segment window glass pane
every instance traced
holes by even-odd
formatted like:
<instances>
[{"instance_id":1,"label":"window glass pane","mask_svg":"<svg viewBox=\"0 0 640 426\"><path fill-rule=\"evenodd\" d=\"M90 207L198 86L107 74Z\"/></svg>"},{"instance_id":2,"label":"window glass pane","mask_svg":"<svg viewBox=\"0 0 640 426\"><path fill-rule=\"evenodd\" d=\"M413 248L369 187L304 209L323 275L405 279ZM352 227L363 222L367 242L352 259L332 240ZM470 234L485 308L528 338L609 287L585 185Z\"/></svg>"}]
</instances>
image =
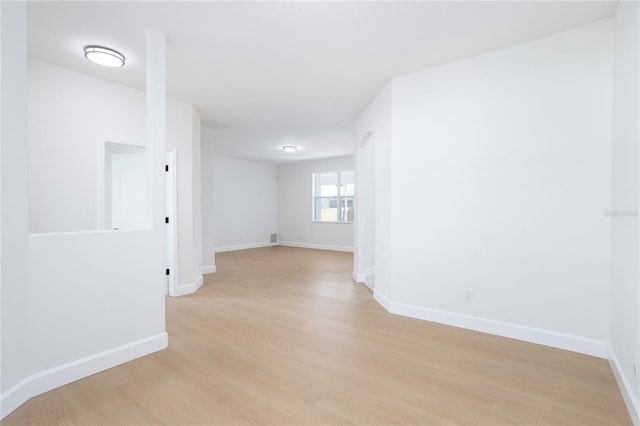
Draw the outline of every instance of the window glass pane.
<instances>
[{"instance_id":1,"label":"window glass pane","mask_svg":"<svg viewBox=\"0 0 640 426\"><path fill-rule=\"evenodd\" d=\"M344 171L341 173L341 177L340 181L341 185L340 191L341 195L354 196L354 175L353 171Z\"/></svg>"},{"instance_id":2,"label":"window glass pane","mask_svg":"<svg viewBox=\"0 0 640 426\"><path fill-rule=\"evenodd\" d=\"M354 202L353 197L346 196L346 197L341 198L340 203L340 221L353 222L354 220Z\"/></svg>"},{"instance_id":3,"label":"window glass pane","mask_svg":"<svg viewBox=\"0 0 640 426\"><path fill-rule=\"evenodd\" d=\"M313 220L317 222L354 222L354 171L343 171L341 172L331 172L317 173L313 174Z\"/></svg>"},{"instance_id":4,"label":"window glass pane","mask_svg":"<svg viewBox=\"0 0 640 426\"><path fill-rule=\"evenodd\" d=\"M321 196L322 197L333 196L337 196L337 185L338 181L337 177L337 173L320 173L315 175L315 197Z\"/></svg>"},{"instance_id":5,"label":"window glass pane","mask_svg":"<svg viewBox=\"0 0 640 426\"><path fill-rule=\"evenodd\" d=\"M315 209L314 209L316 221L329 221L329 222L338 220L338 201L337 197L320 197L315 199Z\"/></svg>"}]
</instances>

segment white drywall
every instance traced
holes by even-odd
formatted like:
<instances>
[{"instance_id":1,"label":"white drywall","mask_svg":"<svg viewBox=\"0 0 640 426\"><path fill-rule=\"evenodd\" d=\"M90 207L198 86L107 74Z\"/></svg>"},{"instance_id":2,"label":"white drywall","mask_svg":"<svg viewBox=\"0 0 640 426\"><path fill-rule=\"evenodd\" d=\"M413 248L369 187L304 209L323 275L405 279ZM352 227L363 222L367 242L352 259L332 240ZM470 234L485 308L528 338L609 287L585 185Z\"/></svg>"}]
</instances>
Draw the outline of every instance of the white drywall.
<instances>
[{"instance_id":1,"label":"white drywall","mask_svg":"<svg viewBox=\"0 0 640 426\"><path fill-rule=\"evenodd\" d=\"M397 78L392 81L391 153L379 158L390 166L391 252L390 289L381 291L376 243L376 289L388 298L379 300L394 312L474 328L588 353L605 357L609 330L609 224L604 213L610 201L611 96L613 23L611 19L521 45ZM376 239L385 234L385 221L376 221ZM463 301L466 288L473 289L474 302ZM376 174L387 176L384 164L377 164ZM376 206L383 204L377 196Z\"/></svg>"},{"instance_id":2,"label":"white drywall","mask_svg":"<svg viewBox=\"0 0 640 426\"><path fill-rule=\"evenodd\" d=\"M202 209L203 205L202 194L202 146L201 123L201 116L193 106L191 108L192 112L191 116L192 120L192 145L193 149L192 156L192 184L191 191L193 199L193 225L192 229L193 235L193 268L197 279L202 279L202 268L203 264L202 255L202 230L203 224Z\"/></svg>"},{"instance_id":3,"label":"white drywall","mask_svg":"<svg viewBox=\"0 0 640 426\"><path fill-rule=\"evenodd\" d=\"M392 178L392 296L394 302L556 332L606 342L609 335L609 225L603 210L609 205L610 185L612 19L504 50L394 79L393 83ZM474 302L463 301L464 288L474 289Z\"/></svg>"},{"instance_id":4,"label":"white drywall","mask_svg":"<svg viewBox=\"0 0 640 426\"><path fill-rule=\"evenodd\" d=\"M27 135L27 106L26 7L24 2L0 2L0 123L0 321L0 419L22 401L11 404L7 397L8 391L17 385L29 374L27 321L28 303L28 248Z\"/></svg>"},{"instance_id":5,"label":"white drywall","mask_svg":"<svg viewBox=\"0 0 640 426\"><path fill-rule=\"evenodd\" d=\"M29 80L29 224L31 233L63 232L97 230L103 226L99 222L102 205L99 200L102 168L101 164L105 140L126 141L136 145L145 145L145 107L144 92L132 89L30 58L28 70Z\"/></svg>"},{"instance_id":6,"label":"white drywall","mask_svg":"<svg viewBox=\"0 0 640 426\"><path fill-rule=\"evenodd\" d=\"M611 322L610 341L612 362L628 406L636 424L640 424L640 380L633 372L634 354L640 354L640 281L639 264L640 260L639 219L640 174L639 125L640 34L639 30L640 10L638 2L619 2L616 19L613 85L613 119L611 207Z\"/></svg>"},{"instance_id":7,"label":"white drywall","mask_svg":"<svg viewBox=\"0 0 640 426\"><path fill-rule=\"evenodd\" d=\"M165 253L149 249L162 240L162 227L159 231L133 231L48 234L33 234L29 241L30 282L29 291L29 359L32 372L39 372L120 346L164 333L164 278L162 272ZM153 233L161 233L160 238Z\"/></svg>"},{"instance_id":8,"label":"white drywall","mask_svg":"<svg viewBox=\"0 0 640 426\"><path fill-rule=\"evenodd\" d=\"M215 251L222 251L264 246L270 245L270 233L278 233L278 199L277 166L267 163L245 160L222 156L215 156L214 163L214 204L215 226Z\"/></svg>"},{"instance_id":9,"label":"white drywall","mask_svg":"<svg viewBox=\"0 0 640 426\"><path fill-rule=\"evenodd\" d=\"M202 273L208 273L215 272L215 230L214 207L214 173L213 169L214 165L214 133L202 128L201 145L201 171L202 223Z\"/></svg>"},{"instance_id":10,"label":"white drywall","mask_svg":"<svg viewBox=\"0 0 640 426\"><path fill-rule=\"evenodd\" d=\"M320 223L312 221L312 203L313 199L312 186L312 173L331 172L347 170L353 170L353 156L347 156L320 160L297 162L292 164L280 165L278 169L279 180L278 189L278 206L279 240L280 244L323 249L353 251L354 228L352 223Z\"/></svg>"}]
</instances>

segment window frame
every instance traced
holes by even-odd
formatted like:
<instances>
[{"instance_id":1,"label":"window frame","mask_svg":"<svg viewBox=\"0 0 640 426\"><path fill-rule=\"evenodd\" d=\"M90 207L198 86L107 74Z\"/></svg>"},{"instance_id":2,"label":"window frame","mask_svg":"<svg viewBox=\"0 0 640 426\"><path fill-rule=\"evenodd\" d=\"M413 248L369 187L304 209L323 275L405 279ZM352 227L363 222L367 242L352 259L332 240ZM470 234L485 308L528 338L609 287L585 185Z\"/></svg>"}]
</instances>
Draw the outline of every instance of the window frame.
<instances>
[{"instance_id":1,"label":"window frame","mask_svg":"<svg viewBox=\"0 0 640 426\"><path fill-rule=\"evenodd\" d=\"M355 174L354 170L339 170L333 171L316 172L312 173L311 216L312 223L337 224L353 224L355 220L346 220L348 217L346 210L348 207L347 203L350 199L353 207L351 207L355 212ZM336 208L338 211L338 220L333 221L316 219L316 202L321 199L336 199ZM336 175L336 186L337 190L335 196L328 196L316 195L316 180L321 175L332 175ZM343 173L349 173L353 174L353 195L346 195L346 187L343 195L341 192ZM344 212L345 220L339 220L340 214L340 207L344 204L345 206L345 214ZM355 219L355 213L351 216Z\"/></svg>"}]
</instances>

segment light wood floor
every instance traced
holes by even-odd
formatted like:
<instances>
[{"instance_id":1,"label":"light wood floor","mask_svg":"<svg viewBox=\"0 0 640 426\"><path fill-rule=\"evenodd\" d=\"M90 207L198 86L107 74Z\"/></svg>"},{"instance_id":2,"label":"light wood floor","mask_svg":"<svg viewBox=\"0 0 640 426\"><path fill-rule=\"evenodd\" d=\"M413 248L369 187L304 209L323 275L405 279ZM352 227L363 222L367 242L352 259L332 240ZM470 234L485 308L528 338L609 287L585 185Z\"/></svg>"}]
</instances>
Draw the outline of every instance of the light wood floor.
<instances>
[{"instance_id":1,"label":"light wood floor","mask_svg":"<svg viewBox=\"0 0 640 426\"><path fill-rule=\"evenodd\" d=\"M170 337L169 349L95 375L34 398L6 418L2 424L175 424L361 424L525 424L530 425L565 424L577 425L632 424L606 360L388 314L373 299L368 289L351 281L352 259L351 254L278 247L217 254L218 273L206 276L204 286L194 295L167 300L167 326Z\"/></svg>"}]
</instances>

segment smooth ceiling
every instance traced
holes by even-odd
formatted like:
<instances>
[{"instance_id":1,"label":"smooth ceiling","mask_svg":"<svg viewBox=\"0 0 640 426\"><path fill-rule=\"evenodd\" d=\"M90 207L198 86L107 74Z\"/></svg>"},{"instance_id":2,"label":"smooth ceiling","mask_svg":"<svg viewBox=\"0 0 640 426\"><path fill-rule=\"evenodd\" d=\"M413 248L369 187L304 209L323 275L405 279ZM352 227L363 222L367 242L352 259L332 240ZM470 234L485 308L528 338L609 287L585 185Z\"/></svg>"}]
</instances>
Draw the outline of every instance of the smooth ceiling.
<instances>
[{"instance_id":1,"label":"smooth ceiling","mask_svg":"<svg viewBox=\"0 0 640 426\"><path fill-rule=\"evenodd\" d=\"M210 137L214 127L217 154L277 162L352 154L351 126L355 118L392 77L455 61L545 36L611 16L615 12L616 2L573 1L435 2L206 2L153 2L62 2L48 1L28 3L29 55L35 58L132 87L144 89L144 57L145 33L150 27L167 35L167 89L169 97L194 104L203 117L206 137ZM90 43L113 47L126 55L128 64L122 69L103 69L85 60L81 49ZM291 155L280 152L283 144L300 145L298 153Z\"/></svg>"}]
</instances>

